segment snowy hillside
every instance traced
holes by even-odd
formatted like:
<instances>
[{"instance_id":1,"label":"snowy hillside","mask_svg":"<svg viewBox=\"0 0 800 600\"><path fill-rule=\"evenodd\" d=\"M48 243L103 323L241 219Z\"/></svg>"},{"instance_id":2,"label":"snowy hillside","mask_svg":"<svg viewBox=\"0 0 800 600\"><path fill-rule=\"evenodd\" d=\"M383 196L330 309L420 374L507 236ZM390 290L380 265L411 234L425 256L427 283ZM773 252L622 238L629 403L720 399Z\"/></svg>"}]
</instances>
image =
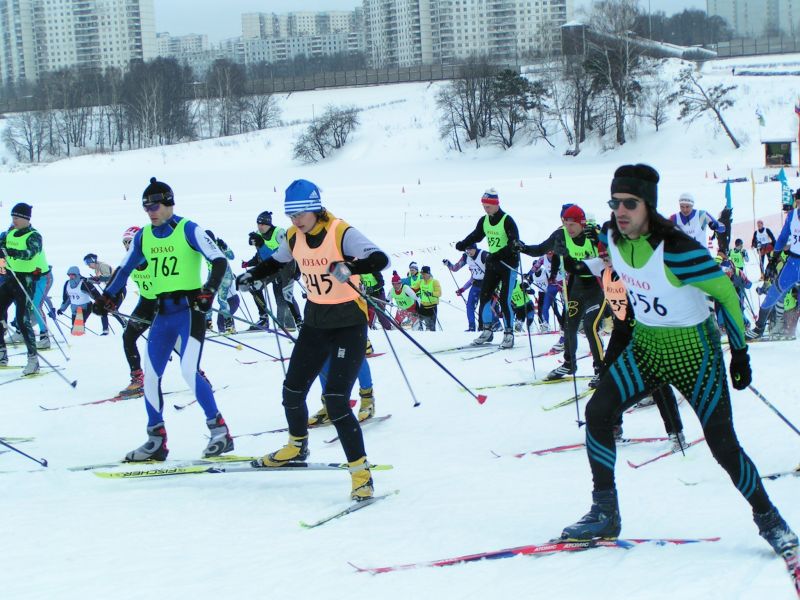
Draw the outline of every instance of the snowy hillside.
<instances>
[{"instance_id":1,"label":"snowy hillside","mask_svg":"<svg viewBox=\"0 0 800 600\"><path fill-rule=\"evenodd\" d=\"M35 436L19 448L51 463L46 470L12 452L0 455L4 599L163 598L486 598L543 597L576 598L789 599L794 595L783 564L757 534L748 507L704 445L637 470L625 461L641 462L667 449L666 442L619 448L617 470L624 537L721 537L720 542L680 547L638 547L629 551L598 549L580 554L506 560L373 576L356 573L347 561L363 566L401 564L546 541L584 514L590 504L591 477L583 451L520 458L492 456L582 442L574 406L543 412L543 408L570 396L573 384L491 389L486 404L480 405L397 332L389 334L421 405L416 409L382 331L370 333L376 351L388 353L371 361L378 413L393 417L363 430L371 462L394 465L393 470L374 473L377 493L400 490L398 495L315 530L301 530L297 521L318 519L348 504L349 478L346 473L263 473L199 475L143 480L104 480L66 467L118 459L145 440L146 413L141 399L45 412L40 409L107 398L128 383L119 329L114 336L69 338L68 363L56 348L44 354L78 384L74 391L54 375L0 386L4 416L0 436ZM736 105L725 114L744 146L739 151L706 119L688 127L673 118L657 133L643 123L626 146L609 152L590 142L574 159L544 145L448 153L436 133L435 95L440 84L415 84L290 94L281 100L285 120L307 119L328 105L382 106L361 112L362 125L342 152L312 167L290 161L292 143L302 126L156 149L76 158L38 167L7 166L0 171L2 216L19 200L33 204L33 225L42 232L56 279L52 293L58 303L66 271L90 251L114 265L122 258L121 232L145 221L139 198L151 175L170 183L176 194L176 214L188 217L227 241L236 254L235 269L252 254L246 238L261 210L271 210L284 227L282 191L294 178L308 178L322 187L324 204L391 253L394 268L404 275L410 259L430 265L447 301L439 310L444 332L412 334L431 351L471 341L454 282L440 261L459 257L450 244L468 234L482 213L479 200L486 187L497 187L503 208L516 219L526 243L543 241L557 225L560 204L575 201L603 222L613 169L626 162L648 162L661 172L660 207L664 214L675 212L680 192L693 191L698 206L716 215L725 204L722 176L745 177L763 164L757 107L769 126L796 132L796 77L731 76L729 66L706 65L707 80L738 84ZM202 364L218 392L217 401L234 434L284 427L280 362L243 363L266 357L207 343ZM794 468L800 460L800 439L749 391L732 393L739 440L763 474ZM179 411L172 406L191 401L176 365L169 364L164 381L167 425L171 459L196 459L205 445L205 419L196 405ZM754 385L794 423L800 423L797 387L784 368L800 341L753 345ZM518 336L514 350L467 361L459 354L438 355L441 361L470 388L533 379L530 361L511 362L529 354L527 338ZM800 529L797 477L765 483L770 496L793 528ZM651 408L625 416L626 436L664 436L658 412ZM311 431L311 461L335 462L344 458L330 428ZM236 454L259 455L283 445L285 433L236 439ZM754 200L758 217L779 212L780 184L758 183ZM753 223L751 183L733 184L734 221ZM246 334L240 340L274 355L278 350L274 336ZM700 425L685 402L680 406L688 440L700 437ZM558 365L558 355L535 360L537 378ZM535 336L533 350L544 353L558 338ZM319 407L319 389L315 386L307 399L312 412ZM578 374L589 374L592 366L583 360ZM795 170L789 170L790 186L799 186ZM754 260L747 268L755 279L758 269ZM0 384L15 375L4 370Z\"/></svg>"}]
</instances>

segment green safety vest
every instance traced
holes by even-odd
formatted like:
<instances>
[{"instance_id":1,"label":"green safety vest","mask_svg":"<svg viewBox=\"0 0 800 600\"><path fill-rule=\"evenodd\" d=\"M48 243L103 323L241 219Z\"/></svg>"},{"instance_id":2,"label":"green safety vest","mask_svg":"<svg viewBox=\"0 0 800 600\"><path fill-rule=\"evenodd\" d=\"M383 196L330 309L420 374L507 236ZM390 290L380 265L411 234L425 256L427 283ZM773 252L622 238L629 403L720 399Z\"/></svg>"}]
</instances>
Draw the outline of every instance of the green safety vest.
<instances>
[{"instance_id":1,"label":"green safety vest","mask_svg":"<svg viewBox=\"0 0 800 600\"><path fill-rule=\"evenodd\" d=\"M167 238L156 238L152 232L152 225L148 225L143 229L142 240L142 252L148 263L147 272L151 277L153 295L157 296L170 292L195 290L201 288L201 280L200 273L203 256L191 247L186 239L185 232L186 219L182 219Z\"/></svg>"},{"instance_id":2,"label":"green safety vest","mask_svg":"<svg viewBox=\"0 0 800 600\"><path fill-rule=\"evenodd\" d=\"M508 236L505 230L504 223L508 215L504 214L500 221L495 225L491 225L489 219L489 215L484 216L483 229L488 245L488 251L493 254L505 248L508 244Z\"/></svg>"},{"instance_id":3,"label":"green safety vest","mask_svg":"<svg viewBox=\"0 0 800 600\"><path fill-rule=\"evenodd\" d=\"M377 286L378 283L376 278L371 274L361 274L360 276L361 280L365 287L370 288Z\"/></svg>"},{"instance_id":4,"label":"green safety vest","mask_svg":"<svg viewBox=\"0 0 800 600\"><path fill-rule=\"evenodd\" d=\"M138 287L140 296L146 299L155 299L156 295L153 291L152 275L147 268L142 270L134 269L130 277Z\"/></svg>"},{"instance_id":5,"label":"green safety vest","mask_svg":"<svg viewBox=\"0 0 800 600\"><path fill-rule=\"evenodd\" d=\"M797 300L794 296L791 291L785 295L784 302L784 310L787 311L793 310L797 305Z\"/></svg>"},{"instance_id":6,"label":"green safety vest","mask_svg":"<svg viewBox=\"0 0 800 600\"><path fill-rule=\"evenodd\" d=\"M418 288L418 284L421 280L421 275L418 271L418 274L415 276L408 275L409 283L410 287L414 288L414 286Z\"/></svg>"},{"instance_id":7,"label":"green safety vest","mask_svg":"<svg viewBox=\"0 0 800 600\"><path fill-rule=\"evenodd\" d=\"M729 254L730 262L739 269L743 269L745 265L744 255L742 251L734 249L732 249Z\"/></svg>"},{"instance_id":8,"label":"green safety vest","mask_svg":"<svg viewBox=\"0 0 800 600\"><path fill-rule=\"evenodd\" d=\"M520 282L517 282L513 290L511 295L512 305L516 308L521 308L525 306L528 302L529 298L527 294L522 290Z\"/></svg>"},{"instance_id":9,"label":"green safety vest","mask_svg":"<svg viewBox=\"0 0 800 600\"><path fill-rule=\"evenodd\" d=\"M49 271L48 262L43 249L30 259L23 259L7 257L7 263L11 270L18 273L33 273L37 268L43 273ZM36 230L32 228L21 236L16 237L13 234L15 230L9 231L6 238L6 248L22 251L27 250L27 240Z\"/></svg>"},{"instance_id":10,"label":"green safety vest","mask_svg":"<svg viewBox=\"0 0 800 600\"><path fill-rule=\"evenodd\" d=\"M433 296L434 288L434 284L435 280L432 278L426 282L425 280L421 279L419 284L420 292L420 301L423 306L432 306L438 304L440 298Z\"/></svg>"},{"instance_id":11,"label":"green safety vest","mask_svg":"<svg viewBox=\"0 0 800 600\"><path fill-rule=\"evenodd\" d=\"M576 260L584 260L588 258L597 257L598 255L596 248L588 237L584 241L583 245L579 246L575 243L565 228L564 227L563 232L565 237L567 249L570 257ZM584 274L579 277L589 278L594 276L591 274Z\"/></svg>"},{"instance_id":12,"label":"green safety vest","mask_svg":"<svg viewBox=\"0 0 800 600\"><path fill-rule=\"evenodd\" d=\"M277 227L273 227L271 235L269 239L264 238L263 234L260 234L265 241L265 243L269 249L274 251L279 247L279 243L276 238L278 234L281 229Z\"/></svg>"},{"instance_id":13,"label":"green safety vest","mask_svg":"<svg viewBox=\"0 0 800 600\"><path fill-rule=\"evenodd\" d=\"M401 291L399 294L395 292L394 286L392 286L391 295L395 302L398 308L402 310L406 310L415 304L414 299L406 295L403 291L403 287L401 287Z\"/></svg>"}]
</instances>

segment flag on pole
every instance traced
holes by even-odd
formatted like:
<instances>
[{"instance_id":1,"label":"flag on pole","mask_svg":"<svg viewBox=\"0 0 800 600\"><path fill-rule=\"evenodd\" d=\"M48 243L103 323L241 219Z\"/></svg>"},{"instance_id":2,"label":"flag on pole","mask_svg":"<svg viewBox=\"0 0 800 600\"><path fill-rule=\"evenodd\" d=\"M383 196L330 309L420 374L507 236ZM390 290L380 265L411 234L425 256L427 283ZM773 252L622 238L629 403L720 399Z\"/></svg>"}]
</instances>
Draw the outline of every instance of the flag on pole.
<instances>
[{"instance_id":1,"label":"flag on pole","mask_svg":"<svg viewBox=\"0 0 800 600\"><path fill-rule=\"evenodd\" d=\"M781 184L781 190L782 206L791 208L794 200L792 191L789 186L788 181L783 168L782 167L778 175L778 179Z\"/></svg>"},{"instance_id":2,"label":"flag on pole","mask_svg":"<svg viewBox=\"0 0 800 600\"><path fill-rule=\"evenodd\" d=\"M726 208L732 210L732 196L731 191L730 180L727 180L726 183L725 191L726 203Z\"/></svg>"}]
</instances>

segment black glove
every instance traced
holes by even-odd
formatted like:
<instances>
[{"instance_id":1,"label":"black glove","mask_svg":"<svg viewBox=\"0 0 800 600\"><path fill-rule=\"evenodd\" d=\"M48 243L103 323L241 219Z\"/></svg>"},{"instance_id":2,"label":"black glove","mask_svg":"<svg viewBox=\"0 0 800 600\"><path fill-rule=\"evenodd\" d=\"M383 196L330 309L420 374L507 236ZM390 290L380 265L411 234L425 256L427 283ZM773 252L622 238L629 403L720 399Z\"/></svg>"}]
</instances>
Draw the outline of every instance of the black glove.
<instances>
[{"instance_id":1,"label":"black glove","mask_svg":"<svg viewBox=\"0 0 800 600\"><path fill-rule=\"evenodd\" d=\"M530 288L530 284L526 281L523 281L520 285L521 289L525 292L527 293Z\"/></svg>"},{"instance_id":2,"label":"black glove","mask_svg":"<svg viewBox=\"0 0 800 600\"><path fill-rule=\"evenodd\" d=\"M249 245L255 246L255 247L259 248L264 245L265 241L263 237L259 233L255 232L249 232Z\"/></svg>"},{"instance_id":3,"label":"black glove","mask_svg":"<svg viewBox=\"0 0 800 600\"><path fill-rule=\"evenodd\" d=\"M352 273L350 265L343 261L335 261L329 265L329 271L338 282L343 283L349 280Z\"/></svg>"},{"instance_id":4,"label":"black glove","mask_svg":"<svg viewBox=\"0 0 800 600\"><path fill-rule=\"evenodd\" d=\"M216 291L204 286L200 290L194 301L193 306L194 309L201 312L207 312L212 308L215 292Z\"/></svg>"},{"instance_id":5,"label":"black glove","mask_svg":"<svg viewBox=\"0 0 800 600\"><path fill-rule=\"evenodd\" d=\"M237 290L242 291L246 291L251 289L253 285L254 281L253 275L249 272L244 272L236 277L236 286Z\"/></svg>"},{"instance_id":6,"label":"black glove","mask_svg":"<svg viewBox=\"0 0 800 600\"><path fill-rule=\"evenodd\" d=\"M563 235L557 235L555 237L553 249L554 254L561 256L566 256L569 254L568 251L566 241Z\"/></svg>"},{"instance_id":7,"label":"black glove","mask_svg":"<svg viewBox=\"0 0 800 600\"><path fill-rule=\"evenodd\" d=\"M101 316L106 314L109 312L116 312L118 307L117 300L113 298L104 291L94 302L93 308L93 312Z\"/></svg>"},{"instance_id":8,"label":"black glove","mask_svg":"<svg viewBox=\"0 0 800 600\"><path fill-rule=\"evenodd\" d=\"M65 312L61 309L58 309L56 312L57 315L63 315L64 313ZM50 317L53 318L55 317Z\"/></svg>"},{"instance_id":9,"label":"black glove","mask_svg":"<svg viewBox=\"0 0 800 600\"><path fill-rule=\"evenodd\" d=\"M224 240L220 238L217 238L217 245L223 252L227 250L228 250L228 246Z\"/></svg>"},{"instance_id":10,"label":"black glove","mask_svg":"<svg viewBox=\"0 0 800 600\"><path fill-rule=\"evenodd\" d=\"M460 242L456 242L454 246L457 251L461 251L463 252L466 248L466 244L462 241L458 241Z\"/></svg>"},{"instance_id":11,"label":"black glove","mask_svg":"<svg viewBox=\"0 0 800 600\"><path fill-rule=\"evenodd\" d=\"M598 237L598 233L596 227L592 225L585 225L583 232L587 239L591 240L596 246L599 240Z\"/></svg>"},{"instance_id":12,"label":"black glove","mask_svg":"<svg viewBox=\"0 0 800 600\"><path fill-rule=\"evenodd\" d=\"M22 252L23 251L12 248L5 247L4 249L3 249L6 255L10 258L17 258L21 256L22 256Z\"/></svg>"},{"instance_id":13,"label":"black glove","mask_svg":"<svg viewBox=\"0 0 800 600\"><path fill-rule=\"evenodd\" d=\"M447 259L443 259L442 262L442 264L448 267L450 267L450 261Z\"/></svg>"},{"instance_id":14,"label":"black glove","mask_svg":"<svg viewBox=\"0 0 800 600\"><path fill-rule=\"evenodd\" d=\"M732 349L731 353L732 355L730 363L730 373L733 387L738 390L742 390L749 386L752 380L752 374L748 352L746 347L741 349Z\"/></svg>"},{"instance_id":15,"label":"black glove","mask_svg":"<svg viewBox=\"0 0 800 600\"><path fill-rule=\"evenodd\" d=\"M524 252L526 246L522 241L518 239L514 239L511 243L512 250L515 252Z\"/></svg>"}]
</instances>

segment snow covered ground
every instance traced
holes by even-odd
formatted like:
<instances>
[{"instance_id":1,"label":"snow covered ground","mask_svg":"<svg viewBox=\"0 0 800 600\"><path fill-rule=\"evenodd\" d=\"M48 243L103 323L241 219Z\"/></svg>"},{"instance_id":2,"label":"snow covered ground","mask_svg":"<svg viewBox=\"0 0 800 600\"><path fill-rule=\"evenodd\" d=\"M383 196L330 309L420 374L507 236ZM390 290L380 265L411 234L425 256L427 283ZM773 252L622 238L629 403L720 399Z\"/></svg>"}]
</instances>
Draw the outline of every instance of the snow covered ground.
<instances>
[{"instance_id":1,"label":"snow covered ground","mask_svg":"<svg viewBox=\"0 0 800 600\"><path fill-rule=\"evenodd\" d=\"M66 470L71 466L117 459L144 440L146 419L142 399L44 413L40 408L107 398L128 383L119 330L111 337L69 338L69 363L54 349L44 355L80 383L73 391L53 374L0 387L4 436L36 436L19 448L51 463L46 470L13 453L0 455L4 598L288 598L480 598L554 596L565 598L793 598L783 564L756 533L748 507L703 445L635 471L626 465L666 450L666 443L620 448L617 470L625 537L722 537L716 544L592 551L580 554L516 559L374 576L356 574L347 562L371 566L426 560L549 540L586 511L590 500L590 474L584 452L496 459L490 452L511 453L582 441L574 407L541 411L571 394L571 384L489 390L487 403L479 405L397 332L389 333L421 405L416 409L391 353L371 360L378 412L393 417L364 429L370 460L395 465L393 470L374 474L378 493L398 489L401 494L310 532L297 525L346 506L350 480L346 473L255 473L112 481ZM260 210L273 210L282 226L282 191L293 178L305 177L321 185L325 205L382 245L403 275L411 259L431 266L450 304L439 309L444 332L413 334L431 351L469 342L465 318L441 259L458 257L450 245L472 229L482 212L478 199L492 185L529 244L544 239L556 226L561 203L578 202L602 222L613 168L627 162L647 161L661 171L660 206L665 215L675 212L679 193L692 190L700 207L717 214L724 204L724 186L714 176L746 174L763 163L755 108L761 107L768 124L780 122L794 132L794 77L735 77L707 66L708 80L738 84L736 106L727 114L744 147L738 151L706 120L688 127L673 119L658 133L643 123L627 145L609 152L592 142L574 159L542 145L448 153L436 136L435 85L416 84L292 94L282 100L286 120L308 118L328 104L385 105L362 113L363 126L341 153L318 165L303 166L290 161L291 142L300 129L291 127L220 140L101 156L88 156L34 168L15 166L0 173L3 214L17 201L29 202L56 274L54 296L59 296L67 268L92 251L111 264L122 258L121 234L128 226L145 223L138 198L151 175L168 182L176 192L176 210L226 239L241 261L251 255L246 239ZM280 394L283 374L279 362L239 363L261 355L206 343L203 366L219 392L216 399L235 435L284 426ZM740 441L763 473L794 468L800 459L799 439L750 392L732 392ZM784 366L798 351L798 341L753 345L754 385L793 422L800 422L795 385ZM534 378L529 362L505 363L528 353L526 337L513 350L465 362L460 355L440 355L440 360L470 387ZM167 396L166 422L172 459L196 459L205 445L204 415L195 405L179 412L172 405L191 400L186 392ZM769 493L791 525L800 529L797 478L766 482ZM649 409L625 417L626 435L664 435L657 411ZM334 434L323 429L311 432L312 461L342 461L340 446L323 442ZM285 434L237 439L236 454L260 454L283 445ZM756 185L756 214L777 213L781 192L776 182ZM733 185L735 221L753 221L750 183ZM698 422L685 402L680 407L688 440L700 436ZM241 340L275 354L274 337L250 334ZM163 389L185 390L176 367L169 365ZM558 364L556 356L536 360L537 377ZM371 334L376 351L390 351L383 332ZM556 339L537 335L533 351L542 352ZM311 411L318 407L317 387L308 395Z\"/></svg>"}]
</instances>

